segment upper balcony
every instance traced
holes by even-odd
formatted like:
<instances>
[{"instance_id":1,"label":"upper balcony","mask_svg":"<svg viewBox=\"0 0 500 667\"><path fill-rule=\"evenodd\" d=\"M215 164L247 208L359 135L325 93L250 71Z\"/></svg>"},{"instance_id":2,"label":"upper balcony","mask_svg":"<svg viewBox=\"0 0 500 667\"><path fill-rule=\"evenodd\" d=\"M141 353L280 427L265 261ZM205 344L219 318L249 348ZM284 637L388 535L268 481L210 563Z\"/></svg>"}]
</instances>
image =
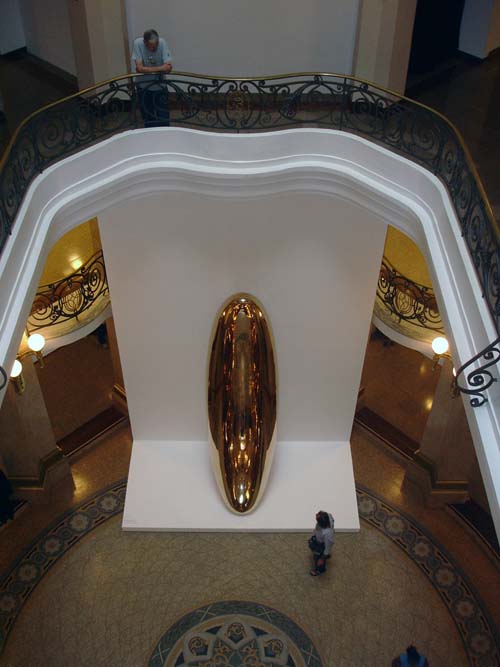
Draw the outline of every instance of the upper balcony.
<instances>
[{"instance_id":1,"label":"upper balcony","mask_svg":"<svg viewBox=\"0 0 500 667\"><path fill-rule=\"evenodd\" d=\"M163 109L168 105L171 126L237 134L300 128L321 128L348 133L375 143L420 165L437 177L446 189L476 270L496 331L500 328L499 277L499 228L473 161L457 129L441 114L408 98L355 78L332 74L302 73L258 79L225 79L177 72L167 79L149 75L123 76L93 87L41 109L27 118L15 132L0 163L0 254L4 250L27 192L36 177L52 165L116 134L144 127L140 110L140 94L151 91L148 125L164 125Z\"/></svg>"}]
</instances>

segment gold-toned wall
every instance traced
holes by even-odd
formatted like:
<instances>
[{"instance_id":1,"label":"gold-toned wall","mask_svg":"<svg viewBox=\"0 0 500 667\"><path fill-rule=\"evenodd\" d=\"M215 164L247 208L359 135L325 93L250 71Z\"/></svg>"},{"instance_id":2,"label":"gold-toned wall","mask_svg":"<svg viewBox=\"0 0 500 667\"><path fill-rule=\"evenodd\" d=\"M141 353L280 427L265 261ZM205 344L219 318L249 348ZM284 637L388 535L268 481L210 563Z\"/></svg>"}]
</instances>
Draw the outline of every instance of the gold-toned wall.
<instances>
[{"instance_id":1,"label":"gold-toned wall","mask_svg":"<svg viewBox=\"0 0 500 667\"><path fill-rule=\"evenodd\" d=\"M384 251L384 256L397 271L413 281L432 288L432 282L430 277L425 259L417 245L407 236L392 226L388 226L385 246Z\"/></svg>"},{"instance_id":2,"label":"gold-toned wall","mask_svg":"<svg viewBox=\"0 0 500 667\"><path fill-rule=\"evenodd\" d=\"M60 280L76 271L93 255L101 249L101 242L98 228L97 217L87 222L82 224L65 234L53 247L49 253L39 284L44 285Z\"/></svg>"}]
</instances>

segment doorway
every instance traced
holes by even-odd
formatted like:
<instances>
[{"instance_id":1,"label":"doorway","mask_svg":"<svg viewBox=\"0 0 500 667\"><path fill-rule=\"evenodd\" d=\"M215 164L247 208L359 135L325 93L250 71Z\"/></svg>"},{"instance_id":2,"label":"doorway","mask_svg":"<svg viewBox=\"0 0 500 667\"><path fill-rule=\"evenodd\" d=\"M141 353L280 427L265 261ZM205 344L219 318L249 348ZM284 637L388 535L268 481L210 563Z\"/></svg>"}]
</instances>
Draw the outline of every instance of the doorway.
<instances>
[{"instance_id":1,"label":"doorway","mask_svg":"<svg viewBox=\"0 0 500 667\"><path fill-rule=\"evenodd\" d=\"M414 93L416 87L446 75L456 66L458 53L460 29L465 0L441 0L437 2L433 0L418 0L415 18L408 71L406 94Z\"/></svg>"}]
</instances>

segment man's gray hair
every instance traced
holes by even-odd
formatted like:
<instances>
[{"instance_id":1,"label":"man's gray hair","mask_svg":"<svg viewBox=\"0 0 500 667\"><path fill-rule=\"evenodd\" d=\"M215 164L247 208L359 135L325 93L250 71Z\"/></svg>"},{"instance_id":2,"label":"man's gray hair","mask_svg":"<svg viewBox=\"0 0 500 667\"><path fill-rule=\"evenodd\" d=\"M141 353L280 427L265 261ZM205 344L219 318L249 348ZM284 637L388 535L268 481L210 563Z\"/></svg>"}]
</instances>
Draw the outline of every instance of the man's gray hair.
<instances>
[{"instance_id":1,"label":"man's gray hair","mask_svg":"<svg viewBox=\"0 0 500 667\"><path fill-rule=\"evenodd\" d=\"M144 32L143 36L144 42L158 42L159 40L159 36L158 32L154 29L149 29Z\"/></svg>"}]
</instances>

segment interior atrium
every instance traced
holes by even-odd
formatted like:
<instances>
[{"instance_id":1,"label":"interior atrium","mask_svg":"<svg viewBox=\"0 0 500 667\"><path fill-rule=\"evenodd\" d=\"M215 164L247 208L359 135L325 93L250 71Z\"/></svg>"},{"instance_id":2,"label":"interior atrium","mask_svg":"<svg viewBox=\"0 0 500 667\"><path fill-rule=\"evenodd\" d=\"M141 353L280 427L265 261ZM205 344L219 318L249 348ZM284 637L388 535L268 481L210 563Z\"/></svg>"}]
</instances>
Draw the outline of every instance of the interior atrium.
<instances>
[{"instance_id":1,"label":"interior atrium","mask_svg":"<svg viewBox=\"0 0 500 667\"><path fill-rule=\"evenodd\" d=\"M419 665L493 667L500 665L500 395L497 363L500 359L500 169L500 0L314 0L309 3L184 3L180 0L4 0L0 6L0 665L11 667L147 666L152 667L346 667Z\"/></svg>"}]
</instances>

